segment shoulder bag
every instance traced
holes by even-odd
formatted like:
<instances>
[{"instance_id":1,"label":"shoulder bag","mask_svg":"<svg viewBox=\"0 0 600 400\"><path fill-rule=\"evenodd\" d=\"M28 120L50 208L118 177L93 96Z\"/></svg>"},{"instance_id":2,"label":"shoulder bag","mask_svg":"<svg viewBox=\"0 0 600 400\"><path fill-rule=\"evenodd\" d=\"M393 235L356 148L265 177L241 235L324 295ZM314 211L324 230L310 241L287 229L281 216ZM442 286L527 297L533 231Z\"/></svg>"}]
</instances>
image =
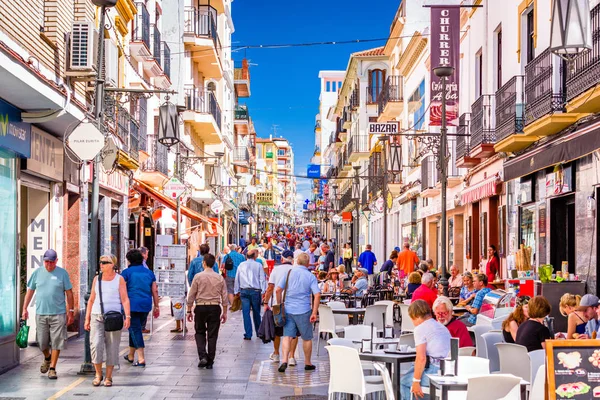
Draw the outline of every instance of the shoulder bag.
<instances>
[{"instance_id":1,"label":"shoulder bag","mask_svg":"<svg viewBox=\"0 0 600 400\"><path fill-rule=\"evenodd\" d=\"M110 311L105 314L102 297L102 272L98 277L99 295L100 301L101 311L103 318L105 331L108 332L119 331L123 329L124 321L122 313L117 311Z\"/></svg>"},{"instance_id":2,"label":"shoulder bag","mask_svg":"<svg viewBox=\"0 0 600 400\"><path fill-rule=\"evenodd\" d=\"M277 327L283 327L286 322L285 308L284 304L287 293L287 289L289 281L289 277L291 272L291 268L288 272L284 289L284 293L283 298L281 304L275 305L272 308L273 313L274 323Z\"/></svg>"}]
</instances>

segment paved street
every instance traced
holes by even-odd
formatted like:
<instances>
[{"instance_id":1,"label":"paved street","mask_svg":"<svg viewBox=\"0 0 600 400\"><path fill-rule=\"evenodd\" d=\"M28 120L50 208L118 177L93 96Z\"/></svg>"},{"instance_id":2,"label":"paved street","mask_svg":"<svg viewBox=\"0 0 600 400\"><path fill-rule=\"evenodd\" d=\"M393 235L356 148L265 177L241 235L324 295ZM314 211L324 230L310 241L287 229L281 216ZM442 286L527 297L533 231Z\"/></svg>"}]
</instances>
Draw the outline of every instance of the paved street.
<instances>
[{"instance_id":1,"label":"paved street","mask_svg":"<svg viewBox=\"0 0 600 400\"><path fill-rule=\"evenodd\" d=\"M146 357L147 367L143 369L133 367L124 361L114 375L114 387L92 387L93 376L81 377L77 375L82 360L83 339L71 340L63 353L57 368L59 379L53 382L39 372L42 357L37 348L29 348L22 353L22 365L0 376L0 399L43 399L70 398L83 399L130 399L134 398L173 399L197 398L208 399L276 399L311 394L327 396L328 368L326 353L322 348L321 356L315 359L318 370L308 373L304 373L303 357L299 357L296 369L290 367L284 376L276 371L277 364L268 360L273 344L264 344L254 337L252 341L243 341L243 328L241 312L230 314L228 322L221 328L217 356L213 370L197 369L198 360L193 334L185 337L168 332L175 326L168 312L168 303L162 302L163 315L154 322L154 333L146 336ZM122 337L122 355L126 352L128 336L125 332Z\"/></svg>"}]
</instances>

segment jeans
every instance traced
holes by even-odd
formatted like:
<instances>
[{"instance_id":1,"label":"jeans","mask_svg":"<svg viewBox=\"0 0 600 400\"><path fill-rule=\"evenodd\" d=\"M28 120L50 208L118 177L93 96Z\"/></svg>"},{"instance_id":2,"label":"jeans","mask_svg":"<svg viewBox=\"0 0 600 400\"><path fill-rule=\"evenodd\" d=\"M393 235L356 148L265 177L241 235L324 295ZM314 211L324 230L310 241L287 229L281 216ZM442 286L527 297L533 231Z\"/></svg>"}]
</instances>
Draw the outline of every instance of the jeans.
<instances>
[{"instance_id":1,"label":"jeans","mask_svg":"<svg viewBox=\"0 0 600 400\"><path fill-rule=\"evenodd\" d=\"M243 318L245 334L244 335L245 338L252 338L252 323L250 315L250 311L252 308L255 329L257 336L261 321L260 309L261 307L261 290L245 289L241 289L241 297Z\"/></svg>"},{"instance_id":2,"label":"jeans","mask_svg":"<svg viewBox=\"0 0 600 400\"><path fill-rule=\"evenodd\" d=\"M148 312L136 312L132 311L131 314L130 324L129 331L129 346L136 349L145 347L144 342L142 331L142 327L145 326L148 315Z\"/></svg>"},{"instance_id":3,"label":"jeans","mask_svg":"<svg viewBox=\"0 0 600 400\"><path fill-rule=\"evenodd\" d=\"M401 378L400 382L401 396L401 400L411 400L411 389L413 382L412 382L414 375L414 367L411 367L407 373ZM426 374L436 374L440 371L440 367L436 365L431 364L428 368L424 370L421 376L421 380L420 384L422 389L426 388L427 389L429 388L430 382ZM425 394L423 400L429 400L430 398L428 394ZM415 396L414 399L418 399Z\"/></svg>"},{"instance_id":4,"label":"jeans","mask_svg":"<svg viewBox=\"0 0 600 400\"><path fill-rule=\"evenodd\" d=\"M217 341L220 325L221 307L217 305L199 305L195 307L195 339L200 360L205 359L207 360L209 365L213 364L215 358ZM207 350L207 341L208 343L208 353Z\"/></svg>"}]
</instances>

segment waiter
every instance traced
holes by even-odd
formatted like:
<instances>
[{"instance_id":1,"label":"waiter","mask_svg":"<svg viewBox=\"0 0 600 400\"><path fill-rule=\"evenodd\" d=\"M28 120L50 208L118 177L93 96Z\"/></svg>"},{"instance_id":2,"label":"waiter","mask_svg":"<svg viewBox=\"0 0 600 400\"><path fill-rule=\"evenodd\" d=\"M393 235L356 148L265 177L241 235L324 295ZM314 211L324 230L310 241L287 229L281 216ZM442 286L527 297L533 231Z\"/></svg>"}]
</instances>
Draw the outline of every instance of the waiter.
<instances>
[{"instance_id":1,"label":"waiter","mask_svg":"<svg viewBox=\"0 0 600 400\"><path fill-rule=\"evenodd\" d=\"M189 322L194 322L194 316L192 316L192 307L195 303L194 315L195 313L195 339L200 360L198 366L200 368L212 369L216 353L216 347L220 325L221 323L225 323L227 319L227 294L226 283L222 276L213 270L216 261L215 256L209 253L204 256L202 265L204 269L201 273L197 273L193 279L187 301L187 318Z\"/></svg>"}]
</instances>

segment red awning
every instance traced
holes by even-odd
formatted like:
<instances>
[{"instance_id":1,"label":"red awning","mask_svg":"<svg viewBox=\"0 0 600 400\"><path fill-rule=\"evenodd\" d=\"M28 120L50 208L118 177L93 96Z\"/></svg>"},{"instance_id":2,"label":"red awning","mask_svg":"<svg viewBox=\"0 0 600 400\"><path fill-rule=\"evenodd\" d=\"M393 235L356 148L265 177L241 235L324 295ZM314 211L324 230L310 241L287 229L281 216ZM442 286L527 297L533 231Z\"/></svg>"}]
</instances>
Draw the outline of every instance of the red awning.
<instances>
[{"instance_id":1,"label":"red awning","mask_svg":"<svg viewBox=\"0 0 600 400\"><path fill-rule=\"evenodd\" d=\"M134 179L133 189L145 194L153 198L172 210L176 210L177 206L176 201L172 199L143 182L136 179ZM180 205L181 214L194 220L205 222L210 225L214 225L213 221L207 217L182 205ZM217 231L222 235L224 230L218 225L216 225Z\"/></svg>"},{"instance_id":2,"label":"red awning","mask_svg":"<svg viewBox=\"0 0 600 400\"><path fill-rule=\"evenodd\" d=\"M497 174L463 190L461 194L461 203L466 204L475 202L485 198L500 194L502 191L502 182Z\"/></svg>"}]
</instances>

